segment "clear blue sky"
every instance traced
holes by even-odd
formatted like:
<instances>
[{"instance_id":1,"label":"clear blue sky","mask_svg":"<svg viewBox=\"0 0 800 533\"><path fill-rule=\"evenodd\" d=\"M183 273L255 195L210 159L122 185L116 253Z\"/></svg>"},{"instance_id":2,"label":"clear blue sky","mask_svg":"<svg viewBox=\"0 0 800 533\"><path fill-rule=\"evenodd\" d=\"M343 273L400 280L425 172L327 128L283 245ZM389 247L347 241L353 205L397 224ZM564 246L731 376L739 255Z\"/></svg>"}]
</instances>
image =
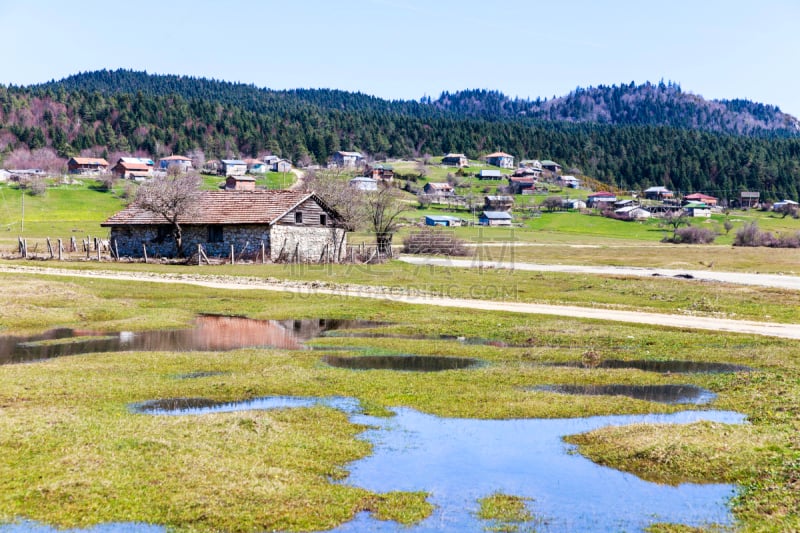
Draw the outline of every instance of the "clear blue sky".
<instances>
[{"instance_id":1,"label":"clear blue sky","mask_svg":"<svg viewBox=\"0 0 800 533\"><path fill-rule=\"evenodd\" d=\"M390 99L414 99L443 92L474 88L497 89L509 95L534 98L565 94L578 86L666 80L678 81L684 90L712 99L743 98L779 106L783 110L800 117L800 30L800 0L674 0L662 3L637 0L492 0L283 0L277 1L141 0L134 2L39 0L0 0L0 23L3 48L0 84L28 84L58 79L80 71L123 67L155 73L184 74L251 83L270 88L324 87L363 92Z\"/></svg>"}]
</instances>

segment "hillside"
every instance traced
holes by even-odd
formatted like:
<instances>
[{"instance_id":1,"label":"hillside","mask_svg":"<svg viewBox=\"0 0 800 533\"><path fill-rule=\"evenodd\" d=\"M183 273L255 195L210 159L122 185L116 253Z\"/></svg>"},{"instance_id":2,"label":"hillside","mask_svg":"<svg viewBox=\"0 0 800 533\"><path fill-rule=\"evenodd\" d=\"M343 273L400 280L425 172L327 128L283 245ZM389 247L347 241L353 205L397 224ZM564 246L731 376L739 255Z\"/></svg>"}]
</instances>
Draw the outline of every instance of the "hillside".
<instances>
[{"instance_id":1,"label":"hillside","mask_svg":"<svg viewBox=\"0 0 800 533\"><path fill-rule=\"evenodd\" d=\"M523 116L545 120L620 125L638 125L667 126L745 135L768 135L795 136L800 134L800 120L782 112L777 107L744 100L706 100L700 96L683 91L679 85L670 83L636 85L632 82L628 85L579 88L565 96L548 100L513 100L500 93L492 91L463 91L451 94L446 92L430 104L437 108L471 116Z\"/></svg>"},{"instance_id":2,"label":"hillside","mask_svg":"<svg viewBox=\"0 0 800 533\"><path fill-rule=\"evenodd\" d=\"M766 199L797 198L800 179L800 139L790 128L752 131L750 136L677 125L626 123L658 115L654 107L641 103L661 99L665 91L695 99L675 86L642 88L628 87L618 97L628 108L612 106L614 91L581 90L561 99L546 101L513 101L496 92L472 91L419 102L393 102L362 94L331 90L270 91L249 85L178 76L158 76L129 71L103 71L76 75L61 81L27 87L0 87L0 154L5 166L16 164L28 149L53 148L61 157L142 152L155 157L201 149L207 158L256 156L268 151L289 158L298 164L324 163L335 150L360 150L376 158L418 157L460 151L475 159L488 152L502 150L523 158L552 159L624 190L662 184L681 191L699 191L730 198L743 189L760 190ZM730 123L778 124L784 118L776 108L735 100L725 107L741 115ZM583 115L566 113L567 120L547 120L536 113L565 114L559 110L590 100ZM683 122L700 124L701 112L691 119L689 103L672 107L685 109ZM649 98L648 91L662 96Z\"/></svg>"}]
</instances>

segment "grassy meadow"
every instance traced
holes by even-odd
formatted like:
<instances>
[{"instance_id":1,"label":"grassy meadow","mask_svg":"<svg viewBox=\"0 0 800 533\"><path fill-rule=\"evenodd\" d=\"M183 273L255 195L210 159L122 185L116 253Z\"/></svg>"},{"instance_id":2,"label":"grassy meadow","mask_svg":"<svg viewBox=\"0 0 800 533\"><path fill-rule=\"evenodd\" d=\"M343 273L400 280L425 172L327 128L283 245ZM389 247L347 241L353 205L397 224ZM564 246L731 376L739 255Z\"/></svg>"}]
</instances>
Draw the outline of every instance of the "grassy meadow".
<instances>
[{"instance_id":1,"label":"grassy meadow","mask_svg":"<svg viewBox=\"0 0 800 533\"><path fill-rule=\"evenodd\" d=\"M553 317L460 310L456 313L403 304L336 297L216 290L180 285L169 291L159 284L1 274L2 334L31 333L58 326L109 332L188 327L196 313L234 314L263 319L358 318L387 323L376 330L399 338L323 337L312 341L315 351L244 349L227 352L127 352L74 356L0 367L0 522L24 518L61 527L84 527L103 522L147 522L187 531L304 531L330 528L351 519L359 510L370 510L379 517L412 524L432 512L424 493L374 493L346 484L348 463L371 452L369 444L357 437L364 428L350 423L340 411L322 407L180 417L134 414L128 406L146 400L183 397L231 401L274 395L355 397L370 414L389 415L392 407L404 406L439 416L491 419L576 417L624 413L666 413L699 407L653 403L620 396L573 396L531 391L529 387L545 384L689 384L707 388L718 395L709 408L746 413L748 425L698 423L685 426L633 426L606 429L570 438L593 460L662 483L727 481L743 487L731 505L742 530L793 530L800 527L800 491L796 490L800 450L796 406L800 398L800 347L796 342L751 336L694 332ZM430 373L343 370L321 363L327 349L339 354L406 354L475 357L487 363L475 369ZM662 374L638 371L546 366L550 363L582 361L589 351L599 358L664 360L675 359L745 364L755 371L726 374ZM513 495L488 498L477 503L492 520L526 520ZM466 345L452 340L401 338L409 335L484 337L517 346ZM221 374L195 379L178 379L174 376L201 371Z\"/></svg>"}]
</instances>

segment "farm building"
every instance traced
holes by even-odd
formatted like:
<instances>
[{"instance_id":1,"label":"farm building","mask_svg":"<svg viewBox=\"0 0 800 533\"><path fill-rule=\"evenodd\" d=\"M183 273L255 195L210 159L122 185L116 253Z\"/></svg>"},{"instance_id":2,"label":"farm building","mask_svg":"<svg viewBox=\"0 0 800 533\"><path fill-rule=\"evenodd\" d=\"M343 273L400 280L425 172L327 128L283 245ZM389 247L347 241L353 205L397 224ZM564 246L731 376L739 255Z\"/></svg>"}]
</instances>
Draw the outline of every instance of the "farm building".
<instances>
[{"instance_id":1,"label":"farm building","mask_svg":"<svg viewBox=\"0 0 800 533\"><path fill-rule=\"evenodd\" d=\"M617 200L616 194L605 191L600 191L588 195L587 200L587 207L592 208L602 208L612 206Z\"/></svg>"},{"instance_id":2,"label":"farm building","mask_svg":"<svg viewBox=\"0 0 800 533\"><path fill-rule=\"evenodd\" d=\"M484 208L489 211L508 211L514 206L514 200L513 196L503 195L489 195L485 197L485 204Z\"/></svg>"},{"instance_id":3,"label":"farm building","mask_svg":"<svg viewBox=\"0 0 800 533\"><path fill-rule=\"evenodd\" d=\"M342 151L336 151L331 157L331 163L336 166L341 167L354 167L358 166L364 162L364 157L360 152Z\"/></svg>"},{"instance_id":4,"label":"farm building","mask_svg":"<svg viewBox=\"0 0 800 533\"><path fill-rule=\"evenodd\" d=\"M290 172L292 169L292 164L289 160L285 159L278 159L271 167L272 172Z\"/></svg>"},{"instance_id":5,"label":"farm building","mask_svg":"<svg viewBox=\"0 0 800 533\"><path fill-rule=\"evenodd\" d=\"M740 194L740 207L755 207L759 205L760 201L760 192L754 191L742 191Z\"/></svg>"},{"instance_id":6,"label":"farm building","mask_svg":"<svg viewBox=\"0 0 800 533\"><path fill-rule=\"evenodd\" d=\"M247 165L247 173L254 174L263 174L269 171L271 169L263 161L256 159L246 159L244 160Z\"/></svg>"},{"instance_id":7,"label":"farm building","mask_svg":"<svg viewBox=\"0 0 800 533\"><path fill-rule=\"evenodd\" d=\"M496 152L484 156L484 160L485 160L487 164L495 166L502 168L513 169L514 167L514 158L512 155L502 152Z\"/></svg>"},{"instance_id":8,"label":"farm building","mask_svg":"<svg viewBox=\"0 0 800 533\"><path fill-rule=\"evenodd\" d=\"M774 203L772 207L773 211L779 211L784 208L788 206L792 206L796 207L800 205L799 203L791 200L785 199L784 200Z\"/></svg>"},{"instance_id":9,"label":"farm building","mask_svg":"<svg viewBox=\"0 0 800 533\"><path fill-rule=\"evenodd\" d=\"M247 162L240 160L221 160L220 170L220 174L226 176L242 176L246 174L247 170Z\"/></svg>"},{"instance_id":10,"label":"farm building","mask_svg":"<svg viewBox=\"0 0 800 533\"><path fill-rule=\"evenodd\" d=\"M648 210L641 207L637 205L631 205L617 209L614 211L615 215L628 220L644 220L648 218L651 218L652 214Z\"/></svg>"},{"instance_id":11,"label":"farm building","mask_svg":"<svg viewBox=\"0 0 800 533\"><path fill-rule=\"evenodd\" d=\"M253 176L230 176L226 178L224 190L235 191L251 191L255 190L256 180Z\"/></svg>"},{"instance_id":12,"label":"farm building","mask_svg":"<svg viewBox=\"0 0 800 533\"><path fill-rule=\"evenodd\" d=\"M578 199L565 199L562 204L563 209L575 209L577 210L582 209L586 209L587 205L585 201Z\"/></svg>"},{"instance_id":13,"label":"farm building","mask_svg":"<svg viewBox=\"0 0 800 533\"><path fill-rule=\"evenodd\" d=\"M158 165L161 170L166 170L172 167L177 167L183 172L187 172L192 169L192 162L190 158L183 156L173 155L171 156L159 159Z\"/></svg>"},{"instance_id":14,"label":"farm building","mask_svg":"<svg viewBox=\"0 0 800 533\"><path fill-rule=\"evenodd\" d=\"M481 170L477 177L480 180L501 180L504 176L501 171L497 170Z\"/></svg>"},{"instance_id":15,"label":"farm building","mask_svg":"<svg viewBox=\"0 0 800 533\"><path fill-rule=\"evenodd\" d=\"M542 170L529 167L519 167L513 172L512 177L529 177L536 178L540 176Z\"/></svg>"},{"instance_id":16,"label":"farm building","mask_svg":"<svg viewBox=\"0 0 800 533\"><path fill-rule=\"evenodd\" d=\"M574 189L580 188L581 183L579 179L574 176L568 175L564 175L558 177L557 183L563 187L576 188Z\"/></svg>"},{"instance_id":17,"label":"farm building","mask_svg":"<svg viewBox=\"0 0 800 533\"><path fill-rule=\"evenodd\" d=\"M96 174L105 173L109 167L109 163L103 158L77 157L72 157L67 164L69 173L74 174Z\"/></svg>"},{"instance_id":18,"label":"farm building","mask_svg":"<svg viewBox=\"0 0 800 533\"><path fill-rule=\"evenodd\" d=\"M425 218L425 224L428 226L442 226L453 227L462 225L462 221L458 217L442 215L427 215Z\"/></svg>"},{"instance_id":19,"label":"farm building","mask_svg":"<svg viewBox=\"0 0 800 533\"><path fill-rule=\"evenodd\" d=\"M663 200L670 199L674 197L674 193L665 187L661 186L655 186L649 188L644 191L644 195L646 199L651 200Z\"/></svg>"},{"instance_id":20,"label":"farm building","mask_svg":"<svg viewBox=\"0 0 800 533\"><path fill-rule=\"evenodd\" d=\"M394 177L394 169L392 166L379 164L369 169L368 173L373 179L385 181L392 181Z\"/></svg>"},{"instance_id":21,"label":"farm building","mask_svg":"<svg viewBox=\"0 0 800 533\"><path fill-rule=\"evenodd\" d=\"M274 261L285 260L302 262L337 261L346 243L346 232L339 227L339 215L312 192L273 190L268 191L203 191L198 201L196 214L179 218L183 233L183 249L187 255L195 254L200 244L207 256L226 257L230 255L232 246L237 257L257 257L263 244L267 257ZM145 246L150 257L175 257L179 254L172 235L172 228L162 217L132 204L100 224L110 229L110 241L114 242L121 256L142 257Z\"/></svg>"},{"instance_id":22,"label":"farm building","mask_svg":"<svg viewBox=\"0 0 800 533\"><path fill-rule=\"evenodd\" d=\"M483 211L479 219L479 224L486 226L510 226L512 222L512 215L506 211Z\"/></svg>"},{"instance_id":23,"label":"farm building","mask_svg":"<svg viewBox=\"0 0 800 533\"><path fill-rule=\"evenodd\" d=\"M543 167L541 161L537 160L521 160L519 164L520 168L528 168L542 172L541 171Z\"/></svg>"},{"instance_id":24,"label":"farm building","mask_svg":"<svg viewBox=\"0 0 800 533\"><path fill-rule=\"evenodd\" d=\"M263 157L263 161L267 166L271 167L280 160L281 160L281 158L275 155L268 155Z\"/></svg>"},{"instance_id":25,"label":"farm building","mask_svg":"<svg viewBox=\"0 0 800 533\"><path fill-rule=\"evenodd\" d=\"M684 211L691 217L705 217L707 218L711 216L711 208L707 204L699 202L693 202L683 206Z\"/></svg>"},{"instance_id":26,"label":"farm building","mask_svg":"<svg viewBox=\"0 0 800 533\"><path fill-rule=\"evenodd\" d=\"M544 160L540 162L542 170L547 170L554 173L560 173L562 169L561 165L553 161L549 160Z\"/></svg>"},{"instance_id":27,"label":"farm building","mask_svg":"<svg viewBox=\"0 0 800 533\"><path fill-rule=\"evenodd\" d=\"M465 167L469 165L467 157L463 154L450 153L445 155L442 159L442 165L450 166Z\"/></svg>"},{"instance_id":28,"label":"farm building","mask_svg":"<svg viewBox=\"0 0 800 533\"><path fill-rule=\"evenodd\" d=\"M718 198L700 193L695 193L684 196L684 202L688 203L693 202L699 202L704 203L710 206L716 206L718 203Z\"/></svg>"},{"instance_id":29,"label":"farm building","mask_svg":"<svg viewBox=\"0 0 800 533\"><path fill-rule=\"evenodd\" d=\"M142 161L137 158L121 158L111 170L114 175L120 178L129 179L141 179L149 177L151 174L151 168L147 163Z\"/></svg>"},{"instance_id":30,"label":"farm building","mask_svg":"<svg viewBox=\"0 0 800 533\"><path fill-rule=\"evenodd\" d=\"M378 191L378 181L373 178L365 176L361 177L356 177L349 180L349 185L354 188L364 191Z\"/></svg>"},{"instance_id":31,"label":"farm building","mask_svg":"<svg viewBox=\"0 0 800 533\"><path fill-rule=\"evenodd\" d=\"M428 182L423 189L423 193L431 197L440 198L452 197L454 194L454 187L450 183L444 182Z\"/></svg>"},{"instance_id":32,"label":"farm building","mask_svg":"<svg viewBox=\"0 0 800 533\"><path fill-rule=\"evenodd\" d=\"M509 180L509 186L513 194L523 194L534 189L537 183L537 180L529 177L527 178L524 177L520 178L511 177Z\"/></svg>"}]
</instances>

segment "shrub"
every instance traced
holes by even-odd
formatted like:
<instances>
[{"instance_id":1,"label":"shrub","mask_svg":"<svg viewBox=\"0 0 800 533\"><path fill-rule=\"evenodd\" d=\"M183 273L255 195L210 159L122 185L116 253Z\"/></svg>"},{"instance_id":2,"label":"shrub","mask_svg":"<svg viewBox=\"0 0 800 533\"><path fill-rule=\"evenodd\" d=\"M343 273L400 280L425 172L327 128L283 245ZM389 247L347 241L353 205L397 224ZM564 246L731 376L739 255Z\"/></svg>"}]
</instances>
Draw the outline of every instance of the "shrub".
<instances>
[{"instance_id":1,"label":"shrub","mask_svg":"<svg viewBox=\"0 0 800 533\"><path fill-rule=\"evenodd\" d=\"M412 233L404 238L402 252L413 254L432 254L458 256L462 256L467 255L467 250L463 241L455 237L454 232L438 229L433 227L429 227Z\"/></svg>"},{"instance_id":2,"label":"shrub","mask_svg":"<svg viewBox=\"0 0 800 533\"><path fill-rule=\"evenodd\" d=\"M735 235L733 245L736 246L752 247L765 245L766 235L760 231L756 222L750 222L739 228ZM767 235L772 235L767 233Z\"/></svg>"},{"instance_id":3,"label":"shrub","mask_svg":"<svg viewBox=\"0 0 800 533\"><path fill-rule=\"evenodd\" d=\"M708 244L713 243L716 237L716 232L710 229L697 227L698 226L687 226L675 230L675 234L672 239L668 239L675 243L688 244Z\"/></svg>"}]
</instances>

